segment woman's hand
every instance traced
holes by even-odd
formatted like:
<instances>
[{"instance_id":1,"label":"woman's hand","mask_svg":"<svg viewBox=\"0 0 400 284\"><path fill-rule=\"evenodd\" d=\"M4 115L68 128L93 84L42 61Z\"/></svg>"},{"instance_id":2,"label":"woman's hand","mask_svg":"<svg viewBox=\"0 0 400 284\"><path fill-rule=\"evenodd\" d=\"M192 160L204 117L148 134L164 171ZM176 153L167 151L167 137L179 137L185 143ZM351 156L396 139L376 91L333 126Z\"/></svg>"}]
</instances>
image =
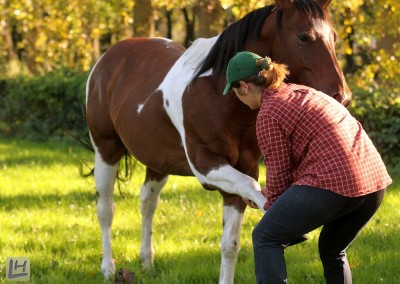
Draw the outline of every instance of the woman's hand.
<instances>
[{"instance_id":1,"label":"woman's hand","mask_svg":"<svg viewBox=\"0 0 400 284\"><path fill-rule=\"evenodd\" d=\"M261 192L266 198L267 196L267 191L266 187L262 188L261 187Z\"/></svg>"},{"instance_id":2,"label":"woman's hand","mask_svg":"<svg viewBox=\"0 0 400 284\"><path fill-rule=\"evenodd\" d=\"M250 207L254 209L259 209L257 205L252 201L245 198L242 198L245 203Z\"/></svg>"}]
</instances>

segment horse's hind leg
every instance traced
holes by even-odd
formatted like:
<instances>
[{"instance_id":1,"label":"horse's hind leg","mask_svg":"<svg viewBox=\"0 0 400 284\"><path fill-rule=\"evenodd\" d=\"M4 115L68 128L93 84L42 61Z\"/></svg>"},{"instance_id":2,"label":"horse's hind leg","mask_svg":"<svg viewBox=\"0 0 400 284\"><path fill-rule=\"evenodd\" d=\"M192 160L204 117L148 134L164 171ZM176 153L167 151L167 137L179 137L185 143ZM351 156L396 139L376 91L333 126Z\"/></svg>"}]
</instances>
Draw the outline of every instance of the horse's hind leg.
<instances>
[{"instance_id":1,"label":"horse's hind leg","mask_svg":"<svg viewBox=\"0 0 400 284\"><path fill-rule=\"evenodd\" d=\"M146 178L144 184L142 185L140 195L141 201L140 205L142 218L142 237L140 251L140 256L142 263L143 268L148 269L153 266L154 256L154 249L152 243L152 224L155 211L157 207L160 193L162 189L166 183L168 179L168 175L163 175L156 173L148 168L146 170Z\"/></svg>"},{"instance_id":2,"label":"horse's hind leg","mask_svg":"<svg viewBox=\"0 0 400 284\"><path fill-rule=\"evenodd\" d=\"M103 256L101 266L102 273L106 279L110 279L115 273L115 265L112 257L111 238L111 227L113 219L115 207L113 200L113 190L119 164L119 161L111 165L104 161L96 147L95 147L95 166L94 173L98 198L97 208L98 220L101 228L102 240Z\"/></svg>"}]
</instances>

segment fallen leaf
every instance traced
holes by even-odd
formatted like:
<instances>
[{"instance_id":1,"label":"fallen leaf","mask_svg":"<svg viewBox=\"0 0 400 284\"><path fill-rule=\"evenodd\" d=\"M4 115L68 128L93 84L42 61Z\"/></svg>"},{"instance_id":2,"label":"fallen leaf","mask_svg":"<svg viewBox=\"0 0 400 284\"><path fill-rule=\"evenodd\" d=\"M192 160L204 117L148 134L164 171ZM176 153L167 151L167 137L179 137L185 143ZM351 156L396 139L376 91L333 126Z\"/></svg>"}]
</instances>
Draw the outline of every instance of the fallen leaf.
<instances>
[{"instance_id":1,"label":"fallen leaf","mask_svg":"<svg viewBox=\"0 0 400 284\"><path fill-rule=\"evenodd\" d=\"M115 278L115 280L113 284L123 284L121 283L128 284L133 284L134 282L134 272L130 271L126 269L123 269L121 268Z\"/></svg>"}]
</instances>

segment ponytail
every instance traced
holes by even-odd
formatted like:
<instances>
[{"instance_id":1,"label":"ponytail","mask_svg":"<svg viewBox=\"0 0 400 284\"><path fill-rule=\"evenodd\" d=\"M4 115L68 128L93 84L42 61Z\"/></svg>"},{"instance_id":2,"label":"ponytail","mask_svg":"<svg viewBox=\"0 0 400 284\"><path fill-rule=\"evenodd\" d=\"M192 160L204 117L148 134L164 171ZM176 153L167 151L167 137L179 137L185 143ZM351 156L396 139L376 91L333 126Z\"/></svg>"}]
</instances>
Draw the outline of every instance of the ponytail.
<instances>
[{"instance_id":1,"label":"ponytail","mask_svg":"<svg viewBox=\"0 0 400 284\"><path fill-rule=\"evenodd\" d=\"M261 58L257 60L256 64L263 68L262 69L258 74L258 78L259 77L265 78L260 81L265 81L264 86L266 88L270 90L273 90L279 88L279 87L289 73L287 66L283 64L279 64L271 61L268 57L264 58Z\"/></svg>"}]
</instances>

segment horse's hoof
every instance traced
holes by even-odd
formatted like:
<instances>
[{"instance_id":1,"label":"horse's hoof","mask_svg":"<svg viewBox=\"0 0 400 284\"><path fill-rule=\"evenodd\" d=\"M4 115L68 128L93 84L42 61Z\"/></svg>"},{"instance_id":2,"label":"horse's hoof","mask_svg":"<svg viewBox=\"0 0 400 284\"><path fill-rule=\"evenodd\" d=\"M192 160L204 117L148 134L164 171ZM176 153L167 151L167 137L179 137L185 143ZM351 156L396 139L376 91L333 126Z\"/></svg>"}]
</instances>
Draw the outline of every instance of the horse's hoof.
<instances>
[{"instance_id":1,"label":"horse's hoof","mask_svg":"<svg viewBox=\"0 0 400 284\"><path fill-rule=\"evenodd\" d=\"M104 277L104 279L109 280L113 279L113 278L115 274L115 269L116 271L115 265L113 261L103 261L101 267L102 273Z\"/></svg>"},{"instance_id":2,"label":"horse's hoof","mask_svg":"<svg viewBox=\"0 0 400 284\"><path fill-rule=\"evenodd\" d=\"M154 268L154 254L153 254L149 257L140 257L140 261L141 267L143 270L148 271Z\"/></svg>"},{"instance_id":3,"label":"horse's hoof","mask_svg":"<svg viewBox=\"0 0 400 284\"><path fill-rule=\"evenodd\" d=\"M145 270L149 270L153 268L154 268L154 257L155 253L154 249L147 250L141 249L140 255L140 259L141 267Z\"/></svg>"},{"instance_id":4,"label":"horse's hoof","mask_svg":"<svg viewBox=\"0 0 400 284\"><path fill-rule=\"evenodd\" d=\"M148 260L141 259L141 266L143 270L152 270L150 269L154 268L154 262L150 259L146 259Z\"/></svg>"}]
</instances>

